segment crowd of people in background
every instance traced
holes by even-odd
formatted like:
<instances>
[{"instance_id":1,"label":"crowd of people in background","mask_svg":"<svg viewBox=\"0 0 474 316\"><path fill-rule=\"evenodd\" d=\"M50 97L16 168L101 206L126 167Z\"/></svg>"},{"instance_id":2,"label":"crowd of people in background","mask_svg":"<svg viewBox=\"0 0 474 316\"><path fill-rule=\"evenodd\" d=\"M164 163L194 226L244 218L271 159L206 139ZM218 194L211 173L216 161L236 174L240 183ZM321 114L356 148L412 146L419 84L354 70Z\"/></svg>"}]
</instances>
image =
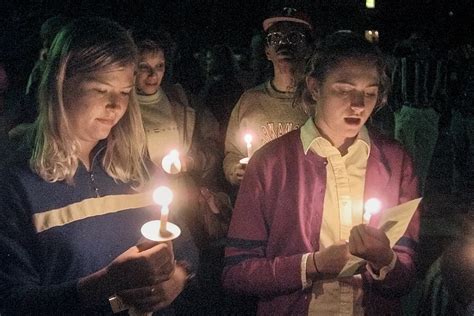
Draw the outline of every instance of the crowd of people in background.
<instances>
[{"instance_id":1,"label":"crowd of people in background","mask_svg":"<svg viewBox=\"0 0 474 316\"><path fill-rule=\"evenodd\" d=\"M309 14L287 5L271 11L262 22L262 30L254 34L250 42L234 47L221 43L195 51L187 45L189 34L137 26L127 29L106 18L48 17L39 31L41 44L36 62L29 73L16 73L13 66L0 56L0 138L2 178L0 188L0 314L59 313L111 313L108 297L115 295L138 312L215 315L262 314L298 314L333 315L343 311L351 315L401 315L400 297L408 293L416 277L416 249L423 206L415 214L401 242L390 248L384 232L362 223L362 205L351 203L353 218L347 224L329 211L341 207L341 195L362 201L368 194L385 190L387 208L421 196L433 194L435 152L441 152L447 164L447 179L443 179L444 190L471 205L465 212L474 212L474 43L461 43L456 47L441 47L429 29L416 30L388 51L382 51L374 37L369 40L349 30L317 36ZM463 237L430 268L418 311L419 315L448 315L451 310L465 316L474 310L473 286L458 276L472 273L474 263L469 256L453 263L454 254L472 251L472 215L468 215ZM177 197L173 219L184 232L176 241L157 244L140 241L140 224L156 216L141 194L159 181L169 184ZM342 281L334 277L352 253L368 261L361 275ZM173 149L179 150L182 165L179 174L168 174L162 170L163 158ZM455 288L462 283L466 291Z\"/></svg>"}]
</instances>

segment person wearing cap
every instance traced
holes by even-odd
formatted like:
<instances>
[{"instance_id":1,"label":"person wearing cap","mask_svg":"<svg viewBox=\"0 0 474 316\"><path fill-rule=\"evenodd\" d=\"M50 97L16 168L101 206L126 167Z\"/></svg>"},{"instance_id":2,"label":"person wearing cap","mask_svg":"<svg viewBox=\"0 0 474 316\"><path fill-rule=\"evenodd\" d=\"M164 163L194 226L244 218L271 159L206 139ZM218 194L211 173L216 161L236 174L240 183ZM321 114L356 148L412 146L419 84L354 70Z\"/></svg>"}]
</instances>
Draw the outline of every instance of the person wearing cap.
<instances>
[{"instance_id":1,"label":"person wearing cap","mask_svg":"<svg viewBox=\"0 0 474 316\"><path fill-rule=\"evenodd\" d=\"M244 166L239 161L249 155L244 138L246 134L252 135L251 154L268 142L300 127L309 118L302 108L293 102L296 78L309 53L312 42L312 26L308 17L301 11L286 7L284 9L272 15L263 21L263 29L265 33L265 51L267 59L273 63L273 76L266 82L244 92L231 113L226 134L225 145L225 156L223 164L225 176L230 183L235 186L239 185L245 172Z\"/></svg>"}]
</instances>

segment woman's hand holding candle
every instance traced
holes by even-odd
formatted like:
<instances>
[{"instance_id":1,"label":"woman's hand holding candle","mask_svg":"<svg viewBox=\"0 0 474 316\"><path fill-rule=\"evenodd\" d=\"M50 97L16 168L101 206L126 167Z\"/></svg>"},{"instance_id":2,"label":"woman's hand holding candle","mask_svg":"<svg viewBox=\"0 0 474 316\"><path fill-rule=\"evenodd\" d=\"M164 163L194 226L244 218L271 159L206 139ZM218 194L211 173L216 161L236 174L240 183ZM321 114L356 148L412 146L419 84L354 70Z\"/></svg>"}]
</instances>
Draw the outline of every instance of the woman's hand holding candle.
<instances>
[{"instance_id":1,"label":"woman's hand holding candle","mask_svg":"<svg viewBox=\"0 0 474 316\"><path fill-rule=\"evenodd\" d=\"M150 313L164 308L170 305L183 290L189 277L188 273L185 269L178 265L177 264L174 272L168 280L161 282L159 282L149 287L142 288L124 291L118 294L124 303L133 307L137 314Z\"/></svg>"},{"instance_id":2,"label":"woman's hand holding candle","mask_svg":"<svg viewBox=\"0 0 474 316\"><path fill-rule=\"evenodd\" d=\"M140 251L136 246L129 249L114 260L107 268L108 273L114 279L120 278L125 281L122 290L127 289L149 286L169 279L175 268L173 248L171 242L159 243L148 249ZM136 280L133 281L128 279Z\"/></svg>"},{"instance_id":3,"label":"woman's hand holding candle","mask_svg":"<svg viewBox=\"0 0 474 316\"><path fill-rule=\"evenodd\" d=\"M351 254L369 261L373 267L377 270L391 263L394 254L390 246L390 241L384 232L380 229L362 224L352 228L349 239L349 250Z\"/></svg>"},{"instance_id":4,"label":"woman's hand holding candle","mask_svg":"<svg viewBox=\"0 0 474 316\"><path fill-rule=\"evenodd\" d=\"M99 303L115 294L128 289L148 287L160 282L168 280L174 272L175 266L172 244L170 242L157 244L141 252L136 246L130 248L116 258L105 268L79 280L78 287L78 292L79 298L85 307Z\"/></svg>"}]
</instances>

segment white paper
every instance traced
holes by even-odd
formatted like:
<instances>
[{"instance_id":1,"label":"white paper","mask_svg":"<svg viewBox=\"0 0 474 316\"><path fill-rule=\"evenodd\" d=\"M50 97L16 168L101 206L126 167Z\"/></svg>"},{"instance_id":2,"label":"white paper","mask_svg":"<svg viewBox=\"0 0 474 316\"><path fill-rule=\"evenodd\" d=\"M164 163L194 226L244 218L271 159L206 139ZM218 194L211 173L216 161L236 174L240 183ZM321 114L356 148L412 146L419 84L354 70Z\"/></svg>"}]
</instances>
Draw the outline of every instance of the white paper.
<instances>
[{"instance_id":1,"label":"white paper","mask_svg":"<svg viewBox=\"0 0 474 316\"><path fill-rule=\"evenodd\" d=\"M384 210L381 215L377 228L383 230L387 236L390 242L390 246L393 247L406 231L409 224L422 198L418 198L404 203L389 209ZM359 268L366 264L366 260L352 255L337 277L339 278L350 277L356 273Z\"/></svg>"}]
</instances>

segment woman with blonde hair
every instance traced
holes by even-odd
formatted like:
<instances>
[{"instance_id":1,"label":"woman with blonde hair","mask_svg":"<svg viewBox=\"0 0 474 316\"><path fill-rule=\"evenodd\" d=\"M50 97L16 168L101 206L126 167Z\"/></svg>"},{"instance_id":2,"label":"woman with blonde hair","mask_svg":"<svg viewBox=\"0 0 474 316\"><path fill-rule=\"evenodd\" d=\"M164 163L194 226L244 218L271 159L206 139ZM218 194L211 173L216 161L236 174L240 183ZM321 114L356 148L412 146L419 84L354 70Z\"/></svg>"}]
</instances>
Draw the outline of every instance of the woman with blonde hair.
<instances>
[{"instance_id":1,"label":"woman with blonde hair","mask_svg":"<svg viewBox=\"0 0 474 316\"><path fill-rule=\"evenodd\" d=\"M141 239L140 228L144 223L157 217L158 213L150 207L149 195L140 192L151 179L147 170L145 139L139 108L134 95L134 76L137 54L136 46L126 30L115 23L102 18L80 18L63 27L54 40L39 89L39 116L32 129L27 157L18 159L3 171L0 183L0 249L2 255L0 270L0 313L5 314L99 314L112 312L107 298L117 295L126 304L141 312L152 312L169 306L182 291L188 279L188 266L175 261L171 243L150 244L139 249L136 243ZM182 226L183 234L175 246L177 260L181 255L194 264L197 253L187 239L187 230ZM179 242L187 243L187 254L180 254Z\"/></svg>"}]
</instances>

